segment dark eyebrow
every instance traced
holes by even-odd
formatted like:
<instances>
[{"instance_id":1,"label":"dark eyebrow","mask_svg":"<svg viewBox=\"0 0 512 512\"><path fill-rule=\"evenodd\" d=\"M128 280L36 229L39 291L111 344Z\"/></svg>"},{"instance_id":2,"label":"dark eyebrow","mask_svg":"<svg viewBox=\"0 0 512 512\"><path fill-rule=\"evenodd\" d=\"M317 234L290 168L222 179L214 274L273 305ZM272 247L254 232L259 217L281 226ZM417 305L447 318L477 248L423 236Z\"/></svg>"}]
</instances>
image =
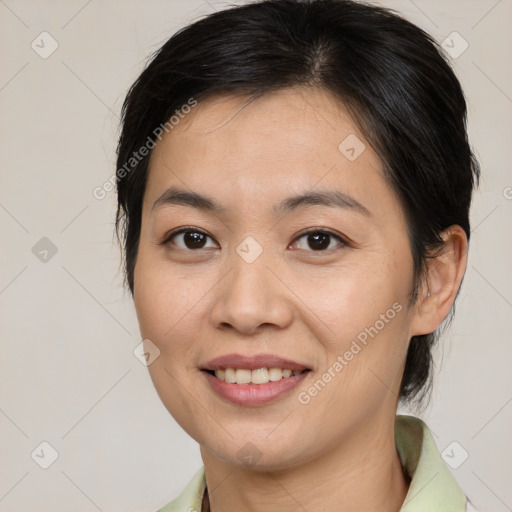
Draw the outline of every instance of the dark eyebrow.
<instances>
[{"instance_id":1,"label":"dark eyebrow","mask_svg":"<svg viewBox=\"0 0 512 512\"><path fill-rule=\"evenodd\" d=\"M166 190L154 203L152 209L153 210L158 207L165 204L172 204L190 206L201 210L215 212L222 212L227 210L212 198L193 192L189 192L174 186Z\"/></svg>"},{"instance_id":2,"label":"dark eyebrow","mask_svg":"<svg viewBox=\"0 0 512 512\"><path fill-rule=\"evenodd\" d=\"M339 191L333 190L321 190L313 192L308 192L287 198L282 201L273 207L275 215L284 215L294 210L308 206L317 205L350 209L367 216L371 215L369 210L359 202L347 195ZM154 203L152 209L165 204L172 204L190 206L201 210L219 213L226 212L227 208L224 207L212 198L204 195L193 192L189 192L174 186L166 190Z\"/></svg>"},{"instance_id":3,"label":"dark eyebrow","mask_svg":"<svg viewBox=\"0 0 512 512\"><path fill-rule=\"evenodd\" d=\"M313 205L320 205L330 207L336 207L346 209L350 209L367 216L371 215L370 211L360 203L346 194L336 190L320 190L313 192L308 192L287 198L274 206L274 210L277 215L284 215L295 209Z\"/></svg>"}]
</instances>

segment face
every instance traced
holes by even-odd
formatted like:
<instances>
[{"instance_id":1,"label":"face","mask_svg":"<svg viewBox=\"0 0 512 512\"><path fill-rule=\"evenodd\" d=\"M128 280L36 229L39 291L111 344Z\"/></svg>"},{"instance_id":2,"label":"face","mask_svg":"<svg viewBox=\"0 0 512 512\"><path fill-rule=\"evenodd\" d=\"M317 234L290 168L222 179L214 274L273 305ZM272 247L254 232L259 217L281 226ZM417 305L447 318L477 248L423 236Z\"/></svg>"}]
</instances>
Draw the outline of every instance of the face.
<instances>
[{"instance_id":1,"label":"face","mask_svg":"<svg viewBox=\"0 0 512 512\"><path fill-rule=\"evenodd\" d=\"M256 99L222 96L199 103L157 144L152 153L143 205L140 242L134 276L134 299L142 335L149 351L159 355L148 367L159 396L176 421L211 455L237 466L246 463L245 455L257 456L260 469L292 467L342 445L355 431L380 419L394 417L408 343L414 329L415 310L407 304L413 285L413 264L403 211L393 191L384 179L381 162L341 104L327 92L311 88L286 89Z\"/></svg>"}]
</instances>

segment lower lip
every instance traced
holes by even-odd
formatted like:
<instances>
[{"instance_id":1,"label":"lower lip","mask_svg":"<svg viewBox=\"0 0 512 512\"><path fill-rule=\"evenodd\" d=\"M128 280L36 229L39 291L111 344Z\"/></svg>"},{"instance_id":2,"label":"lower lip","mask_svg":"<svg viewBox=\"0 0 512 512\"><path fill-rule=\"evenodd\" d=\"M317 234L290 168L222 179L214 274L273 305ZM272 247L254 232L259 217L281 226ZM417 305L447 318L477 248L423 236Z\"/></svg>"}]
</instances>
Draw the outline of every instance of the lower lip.
<instances>
[{"instance_id":1,"label":"lower lip","mask_svg":"<svg viewBox=\"0 0 512 512\"><path fill-rule=\"evenodd\" d=\"M306 372L277 381L273 381L263 384L243 384L229 383L221 380L207 372L202 372L215 392L222 398L238 405L249 406L258 406L266 404L276 400L299 385L310 372Z\"/></svg>"}]
</instances>

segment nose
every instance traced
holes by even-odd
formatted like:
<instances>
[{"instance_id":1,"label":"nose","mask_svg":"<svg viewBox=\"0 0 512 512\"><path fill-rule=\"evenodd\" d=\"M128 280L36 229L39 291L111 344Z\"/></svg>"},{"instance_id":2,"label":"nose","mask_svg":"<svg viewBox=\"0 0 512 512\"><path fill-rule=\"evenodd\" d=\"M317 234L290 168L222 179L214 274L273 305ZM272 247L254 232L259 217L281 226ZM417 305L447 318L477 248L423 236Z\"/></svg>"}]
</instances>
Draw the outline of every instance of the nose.
<instances>
[{"instance_id":1,"label":"nose","mask_svg":"<svg viewBox=\"0 0 512 512\"><path fill-rule=\"evenodd\" d=\"M277 276L276 270L265 258L261 257L253 263L247 263L235 253L233 260L232 270L221 282L217 288L210 319L215 328L222 329L233 329L244 334L251 334L263 327L286 328L293 320L293 307L288 289Z\"/></svg>"}]
</instances>

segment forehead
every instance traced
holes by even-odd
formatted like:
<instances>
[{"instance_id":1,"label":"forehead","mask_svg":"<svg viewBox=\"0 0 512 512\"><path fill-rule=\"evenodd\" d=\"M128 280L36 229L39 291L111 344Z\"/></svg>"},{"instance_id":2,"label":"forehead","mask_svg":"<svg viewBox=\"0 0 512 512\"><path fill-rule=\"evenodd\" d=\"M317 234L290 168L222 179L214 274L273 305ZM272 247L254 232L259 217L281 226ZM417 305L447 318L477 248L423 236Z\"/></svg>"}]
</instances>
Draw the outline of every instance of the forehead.
<instances>
[{"instance_id":1,"label":"forehead","mask_svg":"<svg viewBox=\"0 0 512 512\"><path fill-rule=\"evenodd\" d=\"M186 114L182 114L179 121L156 145L151 156L146 193L148 201L155 201L162 191L174 184L200 192L209 192L214 188L217 195L233 201L247 197L257 197L262 201L267 198L276 201L285 194L300 193L317 185L340 188L356 197L375 195L370 201L375 202L381 194L393 195L382 175L382 165L378 156L370 146L342 103L326 91L318 88L307 87L284 89L255 98L227 95L213 97L199 103ZM238 197L232 197L235 189Z\"/></svg>"},{"instance_id":2,"label":"forehead","mask_svg":"<svg viewBox=\"0 0 512 512\"><path fill-rule=\"evenodd\" d=\"M226 158L232 155L238 157L248 153L259 159L266 159L270 156L288 158L296 156L304 158L308 152L311 159L317 154L322 154L329 147L329 154L335 162L340 155L338 146L349 134L364 139L357 126L341 102L326 90L312 87L295 87L275 91L256 98L245 96L221 95L212 97L200 102L186 115L181 115L179 120L158 146L157 154L164 146L170 147L183 143L193 144L200 142L203 147L210 145L209 150L215 149L215 143L229 141L229 151L221 150ZM378 167L378 158L374 158L375 163Z\"/></svg>"}]
</instances>

